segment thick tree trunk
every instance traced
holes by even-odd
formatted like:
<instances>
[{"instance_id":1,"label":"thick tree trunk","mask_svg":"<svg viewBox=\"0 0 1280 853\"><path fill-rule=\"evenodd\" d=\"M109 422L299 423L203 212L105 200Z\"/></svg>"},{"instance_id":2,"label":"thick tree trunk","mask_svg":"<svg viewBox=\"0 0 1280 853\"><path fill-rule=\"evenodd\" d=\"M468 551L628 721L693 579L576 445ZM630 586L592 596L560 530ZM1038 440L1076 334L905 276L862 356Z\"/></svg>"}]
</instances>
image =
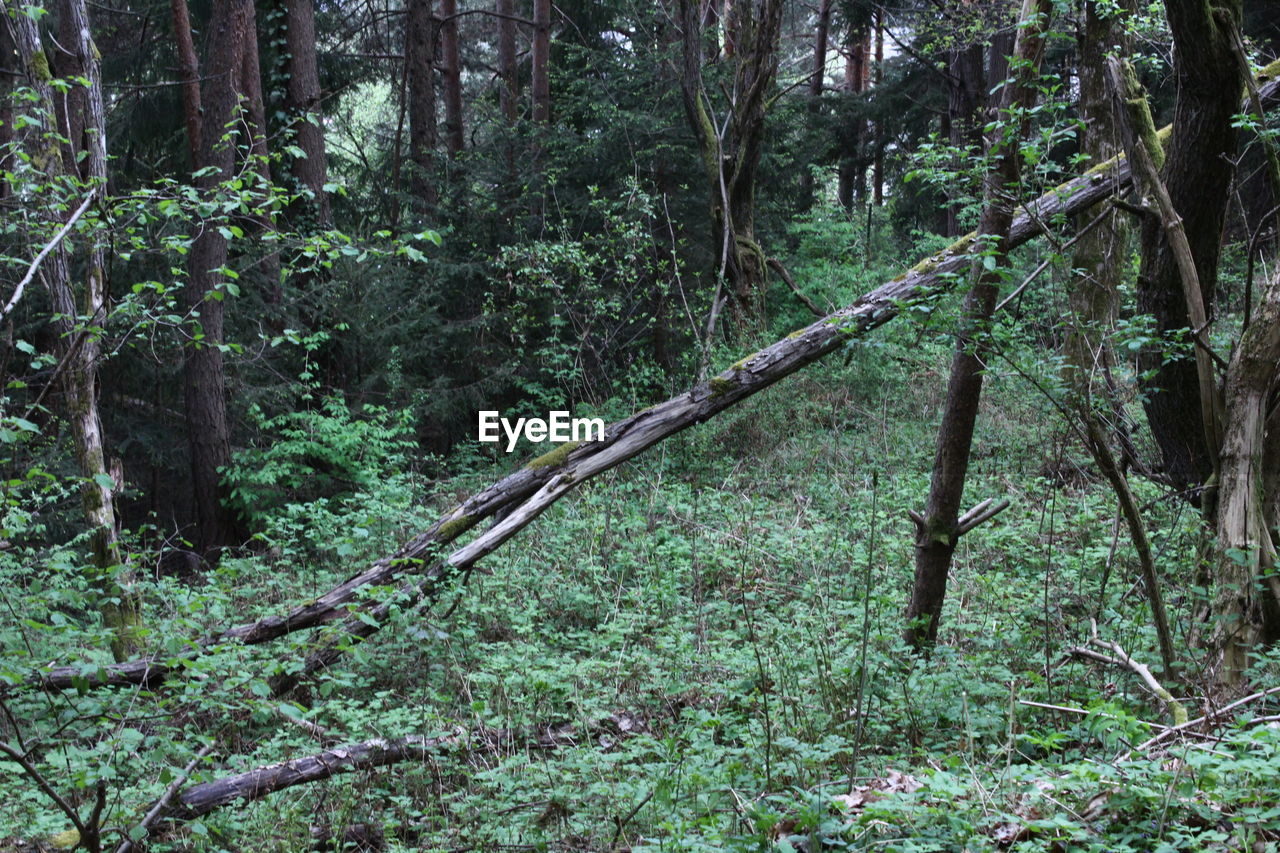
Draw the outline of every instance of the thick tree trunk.
<instances>
[{"instance_id":1,"label":"thick tree trunk","mask_svg":"<svg viewBox=\"0 0 1280 853\"><path fill-rule=\"evenodd\" d=\"M324 188L328 180L327 157L322 120L321 93L317 66L313 0L285 0L286 29L285 40L288 57L285 66L287 77L287 108L294 127L294 139L305 156L293 158L290 163L291 173L300 186L308 190L313 198L306 207L315 224L323 228L331 226L331 213L328 195Z\"/></svg>"},{"instance_id":2,"label":"thick tree trunk","mask_svg":"<svg viewBox=\"0 0 1280 853\"><path fill-rule=\"evenodd\" d=\"M1240 0L1166 0L1167 15L1175 44L1175 70L1178 83L1173 132L1162 177L1187 236L1204 297L1204 314L1212 316L1212 295L1215 288L1226 207L1231 190L1237 134L1231 123L1239 110L1237 93L1243 91L1246 69L1241 68L1233 46L1233 29L1240 21ZM1145 382L1147 420L1160 447L1166 473L1179 488L1204 485L1212 469L1213 449L1207 445L1201 416L1200 384L1194 359L1166 360L1163 346L1142 353L1139 368L1151 372ZM1139 311L1153 316L1161 336L1190 326L1178 264L1160 221L1151 218L1142 229L1142 262L1138 280Z\"/></svg>"},{"instance_id":3,"label":"thick tree trunk","mask_svg":"<svg viewBox=\"0 0 1280 853\"><path fill-rule=\"evenodd\" d=\"M410 182L411 193L418 203L430 209L439 201L435 183L434 154L437 141L437 126L434 75L435 53L435 25L432 12L433 0L408 0L405 53L407 69L407 78L411 173Z\"/></svg>"},{"instance_id":4,"label":"thick tree trunk","mask_svg":"<svg viewBox=\"0 0 1280 853\"><path fill-rule=\"evenodd\" d=\"M983 146L982 129L982 113L987 100L982 90L986 77L983 64L984 50L980 43L948 50L948 102L947 121L950 143L953 148L961 150L981 151ZM962 233L960 218L964 200L954 198L946 208L946 234L951 237ZM958 161L954 167L961 168Z\"/></svg>"},{"instance_id":5,"label":"thick tree trunk","mask_svg":"<svg viewBox=\"0 0 1280 853\"><path fill-rule=\"evenodd\" d=\"M201 120L199 66L192 35L188 5L186 0L171 0L170 4L178 58L184 119L188 142L189 164L194 172L200 160Z\"/></svg>"},{"instance_id":6,"label":"thick tree trunk","mask_svg":"<svg viewBox=\"0 0 1280 853\"><path fill-rule=\"evenodd\" d=\"M820 97L824 88L827 62L828 40L832 7L832 0L822 0L818 12L815 35L814 58L813 72L809 87L810 95L814 98Z\"/></svg>"},{"instance_id":7,"label":"thick tree trunk","mask_svg":"<svg viewBox=\"0 0 1280 853\"><path fill-rule=\"evenodd\" d=\"M226 382L222 356L224 303L221 293L212 296L226 281L220 270L228 263L228 240L211 223L201 230L191 249L187 284L182 291L183 307L193 319L195 335L188 345L184 368L184 400L198 529L196 540L199 551L215 557L222 548L240 542L243 537L235 518L224 505L220 469L230 463L230 435L226 412ZM218 0L214 3L207 78L202 94L201 166L214 168L198 182L206 193L214 192L218 184L234 175L236 145L234 139L225 138L226 126L233 120L243 88L244 56L255 17L253 4L247 0Z\"/></svg>"},{"instance_id":8,"label":"thick tree trunk","mask_svg":"<svg viewBox=\"0 0 1280 853\"><path fill-rule=\"evenodd\" d=\"M458 23L456 18L457 10L457 0L441 0L441 24L442 82L445 116L445 138L446 148L450 156L455 156L463 150L465 141L461 76L461 66Z\"/></svg>"},{"instance_id":9,"label":"thick tree trunk","mask_svg":"<svg viewBox=\"0 0 1280 853\"><path fill-rule=\"evenodd\" d=\"M142 605L129 588L130 579L118 538L113 493L122 485L111 479L98 407L98 361L102 357L95 327L106 321L106 247L96 235L91 237L85 268L85 294L83 310L77 304L71 279L71 261L65 242L60 242L47 257L42 270L56 318L63 369L62 387L79 470L84 480L81 490L83 506L89 526L93 583L101 599L99 609L106 626L112 631L112 651L117 661L123 661L138 650ZM63 0L62 48L68 51L73 73L89 83L75 95L72 121L79 130L68 152L62 152L52 137L39 141L51 179L67 174L82 180L93 194L105 195L107 179L105 117L99 61L91 36L84 0ZM37 23L22 10L11 19L16 45L29 81L47 115L56 112L57 103Z\"/></svg>"},{"instance_id":10,"label":"thick tree trunk","mask_svg":"<svg viewBox=\"0 0 1280 853\"><path fill-rule=\"evenodd\" d=\"M1280 384L1280 274L1272 279L1238 345L1228 370L1225 398L1226 426L1221 452L1216 529L1218 554L1215 581L1215 645L1218 651L1217 674L1224 682L1237 683L1242 677L1255 644L1280 641L1280 578L1277 574L1277 551L1272 531L1280 524L1276 511L1276 485L1274 471L1268 472L1268 444L1273 451L1278 440L1274 431L1268 436L1268 416Z\"/></svg>"},{"instance_id":11,"label":"thick tree trunk","mask_svg":"<svg viewBox=\"0 0 1280 853\"><path fill-rule=\"evenodd\" d=\"M199 643L193 657L204 647L233 640L253 645L345 618L365 589L405 582L385 603L369 603L337 631L338 636L358 638L374 634L392 604L401 608L433 594L453 572L470 566L501 544L572 487L623 462L685 428L703 422L894 318L903 305L953 289L971 264L972 234L853 303L739 362L720 374L673 398L608 426L604 441L557 448L464 502L395 553L305 605L224 631ZM1014 220L1007 244L1011 250L1042 233L1042 223L1078 214L1128 186L1128 168L1122 161L1113 161L1044 195ZM78 683L99 686L155 683L183 666L165 659L137 660L84 673L81 666L62 667L40 675L33 683L64 690ZM443 548L485 520L500 515L503 521L442 560Z\"/></svg>"},{"instance_id":12,"label":"thick tree trunk","mask_svg":"<svg viewBox=\"0 0 1280 853\"><path fill-rule=\"evenodd\" d=\"M1025 126L998 130L989 152L994 162L984 182L984 206L978 233L980 246L996 260L996 267L986 268L983 258L975 259L971 275L975 282L964 303L963 317L953 358L938 438L930 489L923 517L916 517L916 570L912 595L906 613L906 642L918 651L935 645L953 551L962 532L959 510L964 488L989 347L987 336L1001 278L998 267L1007 264L1018 176L1018 146L1026 131ZM1030 109L1035 97L1034 84L1043 50L1043 37L1052 9L1051 0L1024 0L1015 49L1019 70L1015 84L1006 86L1001 102L1001 112Z\"/></svg>"}]
</instances>

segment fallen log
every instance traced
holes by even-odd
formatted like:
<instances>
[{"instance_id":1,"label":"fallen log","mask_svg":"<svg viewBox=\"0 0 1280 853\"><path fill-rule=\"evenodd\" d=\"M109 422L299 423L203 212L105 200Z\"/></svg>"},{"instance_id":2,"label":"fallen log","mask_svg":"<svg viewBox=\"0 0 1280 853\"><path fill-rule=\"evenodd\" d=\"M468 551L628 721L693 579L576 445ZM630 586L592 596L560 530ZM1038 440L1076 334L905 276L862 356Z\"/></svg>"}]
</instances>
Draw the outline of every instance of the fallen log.
<instances>
[{"instance_id":1,"label":"fallen log","mask_svg":"<svg viewBox=\"0 0 1280 853\"><path fill-rule=\"evenodd\" d=\"M34 675L26 684L54 689L150 685L185 667L191 659L225 643L259 644L344 618L368 587L386 586L416 575L420 579L403 585L391 600L364 604L362 614L348 617L342 633L357 639L374 633L394 603L408 607L430 593L443 579L485 557L577 483L624 462L674 433L704 421L896 317L902 305L948 291L962 280L970 262L971 233L856 301L744 359L684 393L608 426L603 441L559 446L462 503L400 549L316 599L286 612L234 627L197 642L184 654L142 658L116 664L59 666ZM1010 230L1008 247L1012 250L1044 232L1048 223L1068 219L1129 188L1131 178L1127 161L1121 156L1104 162L1024 206ZM439 560L444 547L486 519L510 512L509 516L464 547ZM1280 64L1277 60L1258 74L1262 101L1269 103L1280 96ZM556 487L522 512L514 511L556 479ZM284 690L300 673L278 679ZM1168 139L1169 126L1157 135L1162 143ZM324 665L318 657L308 664Z\"/></svg>"},{"instance_id":2,"label":"fallen log","mask_svg":"<svg viewBox=\"0 0 1280 853\"><path fill-rule=\"evenodd\" d=\"M560 445L465 501L399 549L316 599L289 611L233 627L193 645L187 652L176 656L154 656L115 664L60 666L36 675L30 683L56 689L151 685L185 666L190 659L225 643L257 644L345 618L367 588L398 583L404 576L419 576L419 580L402 586L394 599L403 608L425 596L445 578L485 557L576 485L631 458L673 434L707 420L896 317L903 305L945 293L962 281L969 266L972 235L968 235L846 307L733 364L728 369L677 396L607 426L603 441ZM1131 176L1123 158L1116 158L1049 192L1024 207L1011 229L1010 248L1019 246L1044 232L1047 223L1068 219L1127 187ZM360 604L367 619L349 618L344 633L358 638L373 633L391 606L389 602ZM501 521L441 561L442 548L484 520L507 511Z\"/></svg>"}]
</instances>

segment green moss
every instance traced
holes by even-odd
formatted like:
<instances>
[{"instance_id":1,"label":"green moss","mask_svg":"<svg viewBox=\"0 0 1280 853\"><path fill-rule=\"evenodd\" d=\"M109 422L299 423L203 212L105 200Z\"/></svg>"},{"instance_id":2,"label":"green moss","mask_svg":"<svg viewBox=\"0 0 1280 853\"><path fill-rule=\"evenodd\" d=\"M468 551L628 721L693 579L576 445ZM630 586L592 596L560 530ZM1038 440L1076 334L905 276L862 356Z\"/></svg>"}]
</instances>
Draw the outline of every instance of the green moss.
<instances>
[{"instance_id":1,"label":"green moss","mask_svg":"<svg viewBox=\"0 0 1280 853\"><path fill-rule=\"evenodd\" d=\"M562 444L526 464L527 469L538 469L562 465L566 460L569 453L582 442L576 441L570 441Z\"/></svg>"},{"instance_id":2,"label":"green moss","mask_svg":"<svg viewBox=\"0 0 1280 853\"><path fill-rule=\"evenodd\" d=\"M737 382L719 377L714 377L707 381L713 398L717 398L727 393L737 387Z\"/></svg>"},{"instance_id":3,"label":"green moss","mask_svg":"<svg viewBox=\"0 0 1280 853\"><path fill-rule=\"evenodd\" d=\"M53 78L50 69L47 57L42 51L36 51L32 56L30 64L30 72L34 80L41 83L49 83Z\"/></svg>"},{"instance_id":4,"label":"green moss","mask_svg":"<svg viewBox=\"0 0 1280 853\"><path fill-rule=\"evenodd\" d=\"M444 542L451 541L474 525L476 519L470 515L465 514L457 518L444 523L441 525L436 534L436 540Z\"/></svg>"}]
</instances>

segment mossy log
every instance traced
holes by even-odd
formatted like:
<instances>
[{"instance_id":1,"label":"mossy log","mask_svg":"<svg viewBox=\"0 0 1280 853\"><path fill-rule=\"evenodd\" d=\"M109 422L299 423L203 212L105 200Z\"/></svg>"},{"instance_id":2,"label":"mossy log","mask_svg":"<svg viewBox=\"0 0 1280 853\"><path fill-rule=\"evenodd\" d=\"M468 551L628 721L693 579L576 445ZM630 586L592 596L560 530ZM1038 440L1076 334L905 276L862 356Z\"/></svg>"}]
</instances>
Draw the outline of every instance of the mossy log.
<instances>
[{"instance_id":1,"label":"mossy log","mask_svg":"<svg viewBox=\"0 0 1280 853\"><path fill-rule=\"evenodd\" d=\"M301 670L275 682L280 693L322 665L339 657L347 639L366 637L377 631L393 605L404 608L432 595L442 582L488 555L575 486L630 459L677 432L703 422L897 317L902 306L948 291L962 281L970 262L971 234L843 308L791 334L681 394L607 426L604 440L574 446L553 464L526 465L462 503L395 552L317 598L284 613L268 616L195 642L185 655L138 659L117 664L61 666L36 675L28 684L57 689L152 684L183 668L188 660L212 647L227 642L260 643L343 619L345 623L313 653ZM1030 202L1015 219L1010 232L1008 248L1019 247L1043 232L1043 223L1071 218L1129 187L1128 163L1120 156ZM400 588L382 601L368 600L355 615L348 610L367 588L400 583ZM445 547L481 522L496 516L502 520L444 558ZM1269 79L1262 91L1264 99L1280 96L1280 79Z\"/></svg>"}]
</instances>

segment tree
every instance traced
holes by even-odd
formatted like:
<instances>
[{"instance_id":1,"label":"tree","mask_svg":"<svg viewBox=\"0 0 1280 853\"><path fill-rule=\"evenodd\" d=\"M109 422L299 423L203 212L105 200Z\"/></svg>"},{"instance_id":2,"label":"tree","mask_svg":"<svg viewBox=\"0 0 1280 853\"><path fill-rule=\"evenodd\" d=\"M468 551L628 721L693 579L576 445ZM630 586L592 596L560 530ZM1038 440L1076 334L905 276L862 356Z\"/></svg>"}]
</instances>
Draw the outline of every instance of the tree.
<instances>
[{"instance_id":1,"label":"tree","mask_svg":"<svg viewBox=\"0 0 1280 853\"><path fill-rule=\"evenodd\" d=\"M99 62L83 0L63 0L61 7L66 70L86 83L67 85L61 123L66 130L66 151L60 151L59 136L46 129L35 142L46 170L46 197L69 189L86 194L74 213L56 213L56 201L46 212L67 221L51 244L43 271L58 334L63 390L82 484L81 497L90 532L92 579L102 600L99 606L105 625L113 631L112 650L118 662L136 652L142 619L140 602L129 588L129 575L118 537L114 492L123 485L114 479L108 464L98 402L98 367L102 357L98 336L107 316L106 293L106 243L97 229L91 232L84 266L85 288L82 313L72 285L72 259L64 238L76 219L106 193L107 173L105 117ZM16 45L28 81L34 91L47 128L59 126L50 118L59 112L49 65L33 9L11 9L7 2L1 8L12 22ZM82 152L84 175L79 173Z\"/></svg>"},{"instance_id":2,"label":"tree","mask_svg":"<svg viewBox=\"0 0 1280 853\"><path fill-rule=\"evenodd\" d=\"M410 136L409 155L412 166L410 180L411 195L417 203L429 209L434 206L438 198L438 191L432 179L434 174L434 151L437 144L437 125L434 77L436 29L431 0L410 0L407 4L407 19L404 51L406 67Z\"/></svg>"},{"instance_id":3,"label":"tree","mask_svg":"<svg viewBox=\"0 0 1280 853\"><path fill-rule=\"evenodd\" d=\"M221 228L211 221L200 231L191 248L187 282L182 292L184 308L194 323L184 363L184 399L197 527L196 543L200 551L215 557L224 547L242 542L244 536L239 524L225 504L221 472L231 461L230 432L226 409L226 379L223 361L225 296L231 292L225 270L228 260L228 241ZM238 139L252 145L253 136L240 133L241 99L252 86L245 78L246 69L257 65L246 61L244 54L256 40L250 40L255 23L254 4L243 0L216 0L211 18L212 34L202 94L200 161L203 172L197 184L210 198L222 182L230 181L235 173Z\"/></svg>"},{"instance_id":4,"label":"tree","mask_svg":"<svg viewBox=\"0 0 1280 853\"><path fill-rule=\"evenodd\" d=\"M1007 262L1019 170L1018 146L1028 127L1027 113L1037 96L1035 87L1052 0L1024 0L1014 50L1018 68L1014 82L1003 87L1000 112L1007 120L997 125L996 135L989 144L990 168L984 182L984 205L976 238L980 251L970 274L974 283L966 298L949 376L925 512L911 515L916 526L916 568L912 594L906 613L906 640L914 649L925 650L935 643L954 549L959 538L1003 506L988 509L983 504L963 517L959 515L989 348L988 332L1001 280L1000 266Z\"/></svg>"},{"instance_id":5,"label":"tree","mask_svg":"<svg viewBox=\"0 0 1280 853\"><path fill-rule=\"evenodd\" d=\"M1199 281L1205 314L1211 317L1227 204L1230 196L1238 132L1232 120L1239 110L1234 93L1244 91L1245 73L1234 47L1241 11L1240 0L1167 0L1165 7L1174 42L1177 92L1172 135L1161 177L1188 238ZM1160 448L1166 474L1181 490L1204 485L1214 470L1215 443L1206 437L1201 402L1201 380L1195 359L1167 359L1162 347L1145 350L1138 366L1147 373L1145 407L1152 432ZM1166 236L1165 221L1153 215L1143 225L1141 237L1142 262L1137 281L1138 310L1155 318L1158 333L1164 341L1191 325L1178 262ZM1204 337L1208 329L1190 329L1191 337Z\"/></svg>"},{"instance_id":6,"label":"tree","mask_svg":"<svg viewBox=\"0 0 1280 853\"><path fill-rule=\"evenodd\" d=\"M321 93L316 55L316 43L313 0L284 0L286 57L285 70L287 79L286 96L287 110L293 122L295 142L303 155L291 159L291 172L300 187L309 191L310 198L306 205L316 225L327 227L332 224L329 200L325 186L327 182L327 158L322 120Z\"/></svg>"},{"instance_id":7,"label":"tree","mask_svg":"<svg viewBox=\"0 0 1280 853\"><path fill-rule=\"evenodd\" d=\"M747 0L731 5L723 26L726 45L721 63L728 93L720 116L702 73L706 39L700 7L692 0L679 0L682 41L681 89L685 112L695 139L709 189L712 245L716 247L718 274L727 286L740 327L763 322L767 259L755 236L755 200L757 175L763 148L766 116L772 98L777 65L783 6L781 0Z\"/></svg>"},{"instance_id":8,"label":"tree","mask_svg":"<svg viewBox=\"0 0 1280 853\"><path fill-rule=\"evenodd\" d=\"M463 106L460 50L456 0L441 0L441 15L440 36L442 59L442 83L445 113L445 134L446 148L450 156L455 156L463 150L465 138L463 119Z\"/></svg>"}]
</instances>

